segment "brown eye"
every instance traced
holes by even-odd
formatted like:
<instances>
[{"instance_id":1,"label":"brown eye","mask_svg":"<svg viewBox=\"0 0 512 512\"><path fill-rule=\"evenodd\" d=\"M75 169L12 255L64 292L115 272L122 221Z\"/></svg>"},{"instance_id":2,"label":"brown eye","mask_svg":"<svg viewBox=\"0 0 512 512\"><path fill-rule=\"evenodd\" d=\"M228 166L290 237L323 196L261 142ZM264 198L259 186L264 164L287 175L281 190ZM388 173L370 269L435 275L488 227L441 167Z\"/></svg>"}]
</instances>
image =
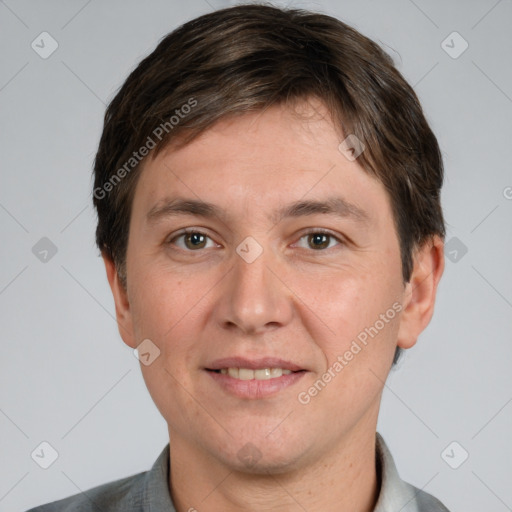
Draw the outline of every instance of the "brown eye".
<instances>
[{"instance_id":1,"label":"brown eye","mask_svg":"<svg viewBox=\"0 0 512 512\"><path fill-rule=\"evenodd\" d=\"M191 232L184 235L185 244L188 248L193 250L196 249L204 248L206 241L207 237L203 234L198 232Z\"/></svg>"},{"instance_id":2,"label":"brown eye","mask_svg":"<svg viewBox=\"0 0 512 512\"><path fill-rule=\"evenodd\" d=\"M330 235L323 233L315 233L308 235L308 242L312 248L316 250L319 249L323 249L329 246Z\"/></svg>"},{"instance_id":3,"label":"brown eye","mask_svg":"<svg viewBox=\"0 0 512 512\"><path fill-rule=\"evenodd\" d=\"M301 236L298 246L307 249L312 249L316 251L322 251L326 249L335 249L336 246L341 246L337 248L341 248L344 244L343 240L332 234L328 232L316 230L317 231L311 231Z\"/></svg>"},{"instance_id":4,"label":"brown eye","mask_svg":"<svg viewBox=\"0 0 512 512\"><path fill-rule=\"evenodd\" d=\"M178 235L171 239L168 243L170 245L175 245L181 249L187 251L193 251L197 252L198 250L216 246L215 244L208 235L199 231L189 230Z\"/></svg>"}]
</instances>

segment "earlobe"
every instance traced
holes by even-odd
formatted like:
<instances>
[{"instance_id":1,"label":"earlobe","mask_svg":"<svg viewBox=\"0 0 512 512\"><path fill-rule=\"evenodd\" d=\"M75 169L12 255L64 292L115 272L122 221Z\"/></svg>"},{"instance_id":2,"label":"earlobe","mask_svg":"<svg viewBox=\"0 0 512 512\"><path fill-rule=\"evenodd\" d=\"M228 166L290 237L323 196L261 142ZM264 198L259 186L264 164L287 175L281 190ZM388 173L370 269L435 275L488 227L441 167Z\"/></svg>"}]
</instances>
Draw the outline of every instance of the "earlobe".
<instances>
[{"instance_id":1,"label":"earlobe","mask_svg":"<svg viewBox=\"0 0 512 512\"><path fill-rule=\"evenodd\" d=\"M132 348L136 347L134 336L130 304L128 298L127 292L120 280L115 264L111 258L105 254L101 254L105 265L107 277L113 296L115 304L116 317L119 331L122 338L125 343Z\"/></svg>"},{"instance_id":2,"label":"earlobe","mask_svg":"<svg viewBox=\"0 0 512 512\"><path fill-rule=\"evenodd\" d=\"M403 312L401 318L397 341L398 346L405 349L411 348L416 342L419 335L427 326L432 318L436 297L437 287L444 270L444 244L442 239L437 235L425 242L421 248L416 251L414 258L414 265L410 281L406 286Z\"/></svg>"}]
</instances>

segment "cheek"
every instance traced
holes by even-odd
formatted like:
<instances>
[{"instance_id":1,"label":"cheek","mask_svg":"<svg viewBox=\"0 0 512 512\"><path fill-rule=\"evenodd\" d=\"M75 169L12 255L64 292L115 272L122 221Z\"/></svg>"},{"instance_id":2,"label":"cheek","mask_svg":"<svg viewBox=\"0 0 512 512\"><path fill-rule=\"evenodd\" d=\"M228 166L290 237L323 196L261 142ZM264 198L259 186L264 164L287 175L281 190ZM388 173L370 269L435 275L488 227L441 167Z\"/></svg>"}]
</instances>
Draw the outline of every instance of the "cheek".
<instances>
[{"instance_id":1,"label":"cheek","mask_svg":"<svg viewBox=\"0 0 512 512\"><path fill-rule=\"evenodd\" d=\"M369 269L359 268L355 269L345 269L341 272L331 273L324 276L318 276L313 280L306 282L302 280L301 284L296 288L300 290L297 294L318 316L330 328L331 334L344 338L354 334L354 329L365 326L369 321L374 320L374 315L379 313L386 301L389 291L376 272Z\"/></svg>"},{"instance_id":2,"label":"cheek","mask_svg":"<svg viewBox=\"0 0 512 512\"><path fill-rule=\"evenodd\" d=\"M324 354L328 366L332 365L337 358L347 353L348 364L355 367L374 365L379 366L381 361L385 364L394 348L398 326L398 315L393 306L400 297L400 269L395 270L390 260L380 262L376 261L364 268L346 268L341 271L312 279L303 279L297 282L297 295L304 300L302 320L309 318L311 331L316 333L315 340ZM385 315L384 321L380 315ZM357 364L352 363L357 360Z\"/></svg>"},{"instance_id":3,"label":"cheek","mask_svg":"<svg viewBox=\"0 0 512 512\"><path fill-rule=\"evenodd\" d=\"M134 292L130 298L130 304L134 328L137 338L149 338L153 340L160 346L165 339L175 330L176 325L179 325L179 319L184 317L189 306L190 287L187 291L180 279L172 279L171 276L146 272L133 276L132 282Z\"/></svg>"},{"instance_id":4,"label":"cheek","mask_svg":"<svg viewBox=\"0 0 512 512\"><path fill-rule=\"evenodd\" d=\"M168 411L173 409L175 418L186 413L181 411L195 411L193 402L187 393L183 393L183 387L190 389L191 372L194 352L191 348L200 333L201 318L204 313L201 301L201 294L194 285L185 286L183 279L169 274L155 274L147 273L140 276L141 282L134 283L137 291L131 304L135 332L139 341L149 339L158 347L159 355L149 366L141 365L141 370L147 387L157 407L164 417L168 416ZM193 421L187 417L186 422Z\"/></svg>"},{"instance_id":5,"label":"cheek","mask_svg":"<svg viewBox=\"0 0 512 512\"><path fill-rule=\"evenodd\" d=\"M134 331L139 341L148 338L157 345L160 351L160 356L156 362L163 366L178 378L188 380L187 370L193 367L196 363L198 346L197 342L200 338L209 317L208 311L211 306L208 300L208 292L214 284L214 278L209 285L206 276L195 275L185 276L165 271L152 271L138 277L139 282L134 282L134 288L136 292L131 303Z\"/></svg>"}]
</instances>

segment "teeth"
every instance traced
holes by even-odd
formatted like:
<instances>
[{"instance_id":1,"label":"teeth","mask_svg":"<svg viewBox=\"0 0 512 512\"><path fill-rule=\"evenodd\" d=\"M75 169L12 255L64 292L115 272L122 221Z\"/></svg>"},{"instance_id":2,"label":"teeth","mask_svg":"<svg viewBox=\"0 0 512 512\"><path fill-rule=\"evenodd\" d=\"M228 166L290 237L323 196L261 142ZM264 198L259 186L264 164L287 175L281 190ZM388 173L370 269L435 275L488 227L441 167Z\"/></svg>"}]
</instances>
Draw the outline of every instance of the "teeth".
<instances>
[{"instance_id":1,"label":"teeth","mask_svg":"<svg viewBox=\"0 0 512 512\"><path fill-rule=\"evenodd\" d=\"M254 378L257 380L267 380L272 378L271 371L271 369L265 368L266 369L262 369L254 370L253 375L254 373Z\"/></svg>"},{"instance_id":2,"label":"teeth","mask_svg":"<svg viewBox=\"0 0 512 512\"><path fill-rule=\"evenodd\" d=\"M255 373L253 370L249 369L240 368L239 370L238 368L238 379L243 380L250 380L255 378Z\"/></svg>"},{"instance_id":3,"label":"teeth","mask_svg":"<svg viewBox=\"0 0 512 512\"><path fill-rule=\"evenodd\" d=\"M291 370L279 368L272 368L256 369L256 370L244 368L224 368L220 369L220 373L224 375L228 375L233 378L241 380L267 380L280 377L283 375L288 375L292 373Z\"/></svg>"},{"instance_id":4,"label":"teeth","mask_svg":"<svg viewBox=\"0 0 512 512\"><path fill-rule=\"evenodd\" d=\"M237 378L238 380L239 376L239 369L237 368L228 368L228 374L230 377Z\"/></svg>"}]
</instances>

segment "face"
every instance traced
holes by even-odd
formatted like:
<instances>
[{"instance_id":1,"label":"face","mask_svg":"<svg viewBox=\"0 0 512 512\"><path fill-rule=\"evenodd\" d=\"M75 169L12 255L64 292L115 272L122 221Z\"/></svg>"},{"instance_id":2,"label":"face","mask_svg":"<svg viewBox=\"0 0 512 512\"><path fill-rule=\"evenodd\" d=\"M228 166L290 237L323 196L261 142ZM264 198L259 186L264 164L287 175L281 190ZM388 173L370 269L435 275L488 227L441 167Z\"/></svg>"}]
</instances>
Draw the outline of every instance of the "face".
<instances>
[{"instance_id":1,"label":"face","mask_svg":"<svg viewBox=\"0 0 512 512\"><path fill-rule=\"evenodd\" d=\"M283 471L309 465L360 432L375 432L380 397L397 345L410 346L429 319L430 309L425 305L421 314L411 314L412 285L403 285L399 246L387 193L381 184L338 150L341 139L321 104L302 103L301 118L282 105L220 122L182 150L170 147L145 163L134 195L127 253L127 291L120 287L111 263L107 263L123 340L133 348L145 340L151 364L140 364L148 390L169 427L171 446L245 471Z\"/></svg>"}]
</instances>

